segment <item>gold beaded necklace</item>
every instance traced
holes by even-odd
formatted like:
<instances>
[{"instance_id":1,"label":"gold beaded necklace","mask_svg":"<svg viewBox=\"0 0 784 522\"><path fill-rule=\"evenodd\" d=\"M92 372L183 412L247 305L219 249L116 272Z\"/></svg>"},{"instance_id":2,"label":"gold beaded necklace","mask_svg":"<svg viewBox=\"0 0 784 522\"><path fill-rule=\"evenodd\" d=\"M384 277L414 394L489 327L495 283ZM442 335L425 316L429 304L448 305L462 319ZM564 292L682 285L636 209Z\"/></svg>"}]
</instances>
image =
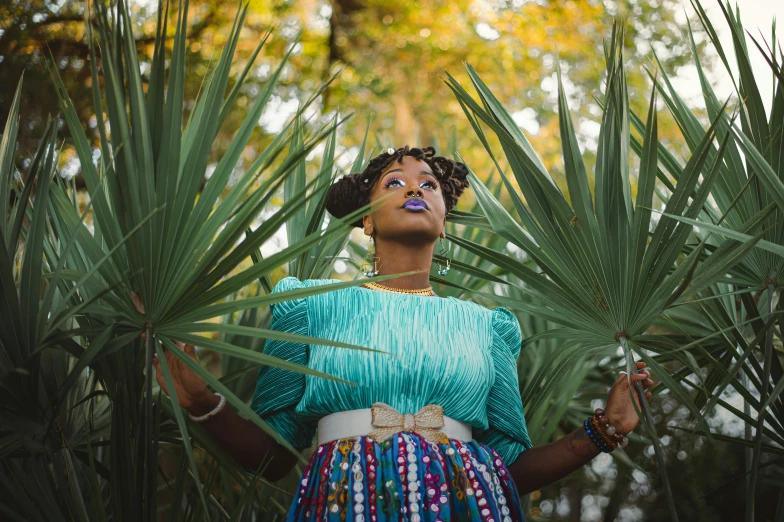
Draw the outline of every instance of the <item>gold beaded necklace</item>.
<instances>
[{"instance_id":1,"label":"gold beaded necklace","mask_svg":"<svg viewBox=\"0 0 784 522\"><path fill-rule=\"evenodd\" d=\"M436 296L435 292L432 290L432 286L422 289L401 289L385 286L375 282L368 282L361 285L367 288L379 290L388 292L409 294L413 295L430 296Z\"/></svg>"}]
</instances>

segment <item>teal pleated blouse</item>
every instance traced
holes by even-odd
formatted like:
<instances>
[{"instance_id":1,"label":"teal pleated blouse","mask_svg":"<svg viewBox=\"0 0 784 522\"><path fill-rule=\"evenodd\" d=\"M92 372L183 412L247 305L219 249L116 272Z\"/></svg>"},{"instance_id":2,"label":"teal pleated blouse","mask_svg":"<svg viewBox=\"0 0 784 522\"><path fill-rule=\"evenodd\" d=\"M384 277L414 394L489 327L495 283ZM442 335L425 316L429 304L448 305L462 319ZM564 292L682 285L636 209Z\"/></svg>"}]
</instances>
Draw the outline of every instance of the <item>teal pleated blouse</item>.
<instances>
[{"instance_id":1,"label":"teal pleated blouse","mask_svg":"<svg viewBox=\"0 0 784 522\"><path fill-rule=\"evenodd\" d=\"M268 339L263 352L356 383L352 385L266 366L259 367L252 408L296 449L312 446L318 420L325 415L346 410L369 408L376 400L387 403L402 413L414 413L427 404L434 403L442 406L446 415L473 426L474 439L495 449L509 466L521 452L531 447L518 386L516 362L521 348L522 337L518 319L504 306L491 309L452 297L423 296L385 292L357 286L272 304L271 329L345 342L393 353L399 356L321 345L297 343ZM339 282L335 279L307 279L285 277L274 286L272 293Z\"/></svg>"}]
</instances>

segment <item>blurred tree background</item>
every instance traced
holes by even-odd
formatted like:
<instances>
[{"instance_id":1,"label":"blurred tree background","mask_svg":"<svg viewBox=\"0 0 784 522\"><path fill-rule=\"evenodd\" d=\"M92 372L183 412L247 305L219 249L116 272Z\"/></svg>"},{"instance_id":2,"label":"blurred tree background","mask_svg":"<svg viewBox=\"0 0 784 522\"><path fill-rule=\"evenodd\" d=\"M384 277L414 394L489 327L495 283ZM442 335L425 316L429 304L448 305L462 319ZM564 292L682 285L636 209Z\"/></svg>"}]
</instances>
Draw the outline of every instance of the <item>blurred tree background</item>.
<instances>
[{"instance_id":1,"label":"blurred tree background","mask_svg":"<svg viewBox=\"0 0 784 522\"><path fill-rule=\"evenodd\" d=\"M614 16L625 19L630 107L639 114L646 114L651 82L645 67L654 49L669 74L694 61L685 36L688 22L677 2L666 0L442 0L400 2L391 0L321 0L251 1L232 68L230 88L261 39L271 30L268 41L243 85L235 107L213 143L212 156L220 159L248 110L288 50L294 49L237 167L252 163L311 93L331 75L337 76L305 113L314 128L332 118L336 112L355 115L338 129L337 153L341 167L352 165L370 120L371 146L435 145L446 156L457 150L482 180L489 176L493 165L444 80L444 70L468 84L463 62L471 63L528 136L545 165L556 178L563 172L557 104L556 61L560 63L580 145L584 150L590 173L602 111L599 103L606 74L603 43ZM47 62L50 50L78 115L92 140L95 160L101 156L85 23L94 23L84 1L7 0L0 4L0 126L4 126L19 78L24 74L16 163L22 173L28 167L49 116L60 112ZM667 509L656 476L656 463L650 446L625 449L632 462L619 462L604 454L568 478L529 496L531 520L586 521L667 520ZM711 443L671 429L661 439L668 456L670 476L683 520L734 521L743 518L743 448L735 444ZM191 3L186 51L185 108L187 114L228 39L237 3L198 0ZM155 2L131 3L137 41L143 82L149 80L158 11ZM572 406L605 394L621 358L604 358L586 381L588 388L574 398ZM657 427L680 423L687 413L672 396L664 392L651 402ZM69 140L68 127L60 120L59 135L65 137L59 172L83 187L78 160ZM688 152L674 119L661 110L659 140L675 154ZM759 492L760 521L773 516L776 489L764 483ZM708 421L734 436L742 436L743 425L717 413ZM698 50L708 41L702 31L694 32ZM574 419L563 419L562 432L572 431ZM539 331L521 320L526 337ZM468 190L463 208L471 207L474 195ZM209 370L219 371L213 359ZM173 5L168 19L176 19ZM762 466L772 462L766 454ZM526 370L523 352L521 374Z\"/></svg>"},{"instance_id":2,"label":"blurred tree background","mask_svg":"<svg viewBox=\"0 0 784 522\"><path fill-rule=\"evenodd\" d=\"M600 108L592 96L601 94L604 71L603 36L613 16L628 22L627 43L631 63L646 63L653 45L666 68L672 72L690 60L690 50L681 37L686 25L677 23L678 3L666 0L587 0L412 1L298 0L270 2L251 0L248 18L242 30L233 76L240 74L244 61L269 29L274 29L243 88L235 110L214 145L216 156L223 151L247 108L287 49L294 44L293 55L260 122L256 144L277 133L308 93L334 72L338 76L313 106L320 119L328 119L334 110L355 115L341 130L340 146L349 150L361 143L369 116L374 115L370 133L385 145L436 145L439 151L458 150L482 178L491 166L460 108L442 79L445 69L465 81L462 63L471 63L503 101L530 138L545 163L557 176L561 171L557 116L556 57L568 79L569 102L575 113L582 146L595 150ZM21 110L28 120L19 133L18 161L23 161L34 149L47 115L59 112L44 59L50 49L81 118L98 140L94 113L90 85L89 52L85 36L86 3L73 1L11 0L0 7L0 126L4 124L18 79L24 70L27 87L22 95ZM210 64L226 41L235 8L235 3L192 1L187 60L186 99L194 99ZM133 3L139 52L152 58L157 5L151 0ZM643 68L628 71L629 92L634 110L644 112L649 81ZM667 143L677 130L667 119L661 123L662 140ZM259 148L251 143L243 154L243 161L252 161ZM149 61L140 63L144 79L149 79ZM75 160L65 174L78 174L78 164Z\"/></svg>"}]
</instances>

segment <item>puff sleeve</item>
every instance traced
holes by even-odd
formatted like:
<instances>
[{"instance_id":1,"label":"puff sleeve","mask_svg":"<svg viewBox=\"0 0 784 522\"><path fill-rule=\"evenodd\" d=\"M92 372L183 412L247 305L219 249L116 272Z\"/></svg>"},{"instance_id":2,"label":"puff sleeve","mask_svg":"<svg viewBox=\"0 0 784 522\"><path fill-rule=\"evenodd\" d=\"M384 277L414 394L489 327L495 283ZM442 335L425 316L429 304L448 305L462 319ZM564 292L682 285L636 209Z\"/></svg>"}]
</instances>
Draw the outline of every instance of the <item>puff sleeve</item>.
<instances>
[{"instance_id":1,"label":"puff sleeve","mask_svg":"<svg viewBox=\"0 0 784 522\"><path fill-rule=\"evenodd\" d=\"M475 429L474 435L476 440L492 447L501 457L506 465L511 465L523 451L532 447L527 428L519 387L516 361L520 352L522 341L520 325L515 315L505 307L497 307L492 310L492 357L495 375L488 399L487 407L488 429Z\"/></svg>"},{"instance_id":2,"label":"puff sleeve","mask_svg":"<svg viewBox=\"0 0 784 522\"><path fill-rule=\"evenodd\" d=\"M305 391L305 374L262 365L258 369L256 386L251 408L279 434L295 448L300 450L310 447L314 439L316 427L316 422L302 419L295 410ZM270 329L280 331L304 335L308 335L308 325L307 302L305 298L300 298L271 304L272 317ZM308 344L267 339L262 353L305 366L308 364ZM282 278L274 287L271 293L283 292L305 287L304 283L295 277Z\"/></svg>"}]
</instances>

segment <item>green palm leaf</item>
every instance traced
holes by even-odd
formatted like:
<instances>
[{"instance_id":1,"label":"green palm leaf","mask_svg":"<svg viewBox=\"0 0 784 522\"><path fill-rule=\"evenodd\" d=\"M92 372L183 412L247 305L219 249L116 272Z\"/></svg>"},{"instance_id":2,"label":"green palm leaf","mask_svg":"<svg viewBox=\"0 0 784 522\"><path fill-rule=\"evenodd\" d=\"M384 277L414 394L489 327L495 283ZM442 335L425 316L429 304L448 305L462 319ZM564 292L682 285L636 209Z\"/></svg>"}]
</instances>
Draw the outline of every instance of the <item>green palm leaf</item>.
<instances>
[{"instance_id":1,"label":"green palm leaf","mask_svg":"<svg viewBox=\"0 0 784 522\"><path fill-rule=\"evenodd\" d=\"M652 221L651 212L659 154L655 93L652 97L644 130L636 201L632 199L630 187L630 120L621 46L623 27L616 25L607 49L608 77L596 163L596 182L592 196L561 86L559 101L565 171L570 196L568 200L542 165L532 148L498 100L469 65L467 70L481 102L481 106L449 75L447 81L491 156L495 157L480 124L487 126L499 140L522 197L499 166L499 174L513 200L515 217L507 212L472 173L472 185L492 229L528 253L542 272L523 267L517 259L496 253L495 261L509 269L531 289L536 305L513 298L483 294L503 305L530 313L561 325L563 339L585 347L623 347L627 355L627 371L632 371L632 351L644 360L699 421L707 433L707 424L687 392L641 347L648 328L675 299L693 293L689 285L698 262L700 273L713 273L714 280L722 276L728 265L737 263L758 238L732 242L725 256L701 256L702 246L684 257L684 249L692 231L689 225L672 220ZM726 144L711 156L719 120L715 120L698 142L686 166L682 167L664 212L693 220L701 210L716 179ZM663 459L658 462L667 490ZM656 448L659 444L652 430L648 429ZM671 502L671 517L677 517ZM647 403L643 400L643 410L647 413Z\"/></svg>"},{"instance_id":2,"label":"green palm leaf","mask_svg":"<svg viewBox=\"0 0 784 522\"><path fill-rule=\"evenodd\" d=\"M773 337L777 323L780 331L781 319L774 312L774 296L784 288L784 229L781 225L784 212L784 169L781 162L784 126L784 78L774 53L770 49L766 51L755 41L772 70L774 79L774 97L770 117L766 115L751 63L739 14L731 10L728 3L720 5L731 34L737 63L738 79L734 77L726 52L700 2L695 0L692 4L722 61L735 88L740 104L737 116L739 127L718 100L701 64L692 34L690 40L708 114L718 125L716 132L726 150L723 155L714 147L709 154L719 173L711 191L711 201L704 203L702 216L673 216L673 218L699 227L703 235L706 230L711 242L718 245L713 254L729 260L723 280L740 290L746 289L767 297L768 307L760 308L746 297L742 298L746 313L759 319L753 339L748 339L748 331L738 327L733 336L735 343L747 347L725 359L708 360L708 365L716 369L717 376L708 388L722 390L732 382L735 391L757 410L758 419L753 451L747 455L750 477L747 483L746 520L750 522L755 518L754 502L765 421L775 414L770 404L781 410L779 384L782 378L779 361L773 354ZM656 85L682 132L687 145L694 153L696 144L708 133L678 93L659 63L661 82L656 81ZM725 247L733 241L715 238L715 234L737 240L753 234L760 238L756 248L734 260ZM760 401L746 392L745 383L733 380L742 368L749 380L759 387ZM721 301L725 306L717 316L725 319L715 324L726 326L728 318L735 316L735 303ZM694 286L704 288L712 282L703 271ZM762 365L757 361L751 348L762 342ZM677 163L670 155L669 170L679 170ZM707 401L709 409L718 403L716 398ZM635 127L642 129L641 119L635 118ZM726 371L718 364L731 365L730 371ZM746 324L735 317L735 323Z\"/></svg>"},{"instance_id":3,"label":"green palm leaf","mask_svg":"<svg viewBox=\"0 0 784 522\"><path fill-rule=\"evenodd\" d=\"M188 119L184 122L184 51L189 2L180 1L165 98L163 92L167 40L165 16L159 18L148 92L142 90L133 31L126 3L120 1L113 12L97 4L98 47L89 41L93 58L100 50L104 89L97 80L93 84L98 120L103 121L102 99L106 101L106 118L112 131L100 133L103 169L93 166L91 146L55 67L51 70L65 119L70 128L93 209L94 232L90 232L63 193L57 192L52 205L55 225L71 247L61 258L62 277L52 279L66 301L73 299L79 287L87 290L84 301L52 317L55 328L74 320L86 325L97 319L113 325L112 336L83 350L70 347L77 358L73 380L86 368L96 371L105 382L112 400L132 409L133 424L114 416L112 426L112 469L114 512L124 512L125 492L144 500L131 511L149 519L156 503L155 487L160 425L153 411L163 411L154 398L152 355L172 346L173 339L194 343L238 361L276 366L325 378L334 378L229 342L200 335L214 331L234 340L247 336L323 343L354 349L368 348L307 337L301 338L263 328L204 322L233 313L338 288L311 288L302 295L296 292L245 299L232 298L244 287L258 280L269 283L269 274L287 262L299 277L326 274L346 241L352 220L386 202L382 199L324 227L326 193L334 177L336 129L344 120L337 119L320 126L303 121L300 114L316 97L306 100L297 115L231 186L227 185L291 53L284 56L206 181L211 146L251 66L249 61L232 90L228 90L229 73L248 6L244 4L238 11L227 42ZM169 417L180 434L202 513L221 513L199 476L185 421L175 398L167 400ZM194 368L214 390L223 391L232 406L287 448L287 444L234 393L194 362ZM264 260L258 250L284 223L290 232L289 246ZM305 158L324 140L328 140L317 177L306 181ZM284 204L253 229L257 216L267 210L280 187L284 193ZM119 476L124 464L133 461L135 468L125 477ZM115 438L129 429L140 438ZM136 336L147 331L146 347ZM364 279L337 286L362 285ZM137 408L137 398L143 398L144 409ZM263 40L251 56L257 57ZM94 58L92 74L98 79ZM250 256L254 264L243 265Z\"/></svg>"}]
</instances>

